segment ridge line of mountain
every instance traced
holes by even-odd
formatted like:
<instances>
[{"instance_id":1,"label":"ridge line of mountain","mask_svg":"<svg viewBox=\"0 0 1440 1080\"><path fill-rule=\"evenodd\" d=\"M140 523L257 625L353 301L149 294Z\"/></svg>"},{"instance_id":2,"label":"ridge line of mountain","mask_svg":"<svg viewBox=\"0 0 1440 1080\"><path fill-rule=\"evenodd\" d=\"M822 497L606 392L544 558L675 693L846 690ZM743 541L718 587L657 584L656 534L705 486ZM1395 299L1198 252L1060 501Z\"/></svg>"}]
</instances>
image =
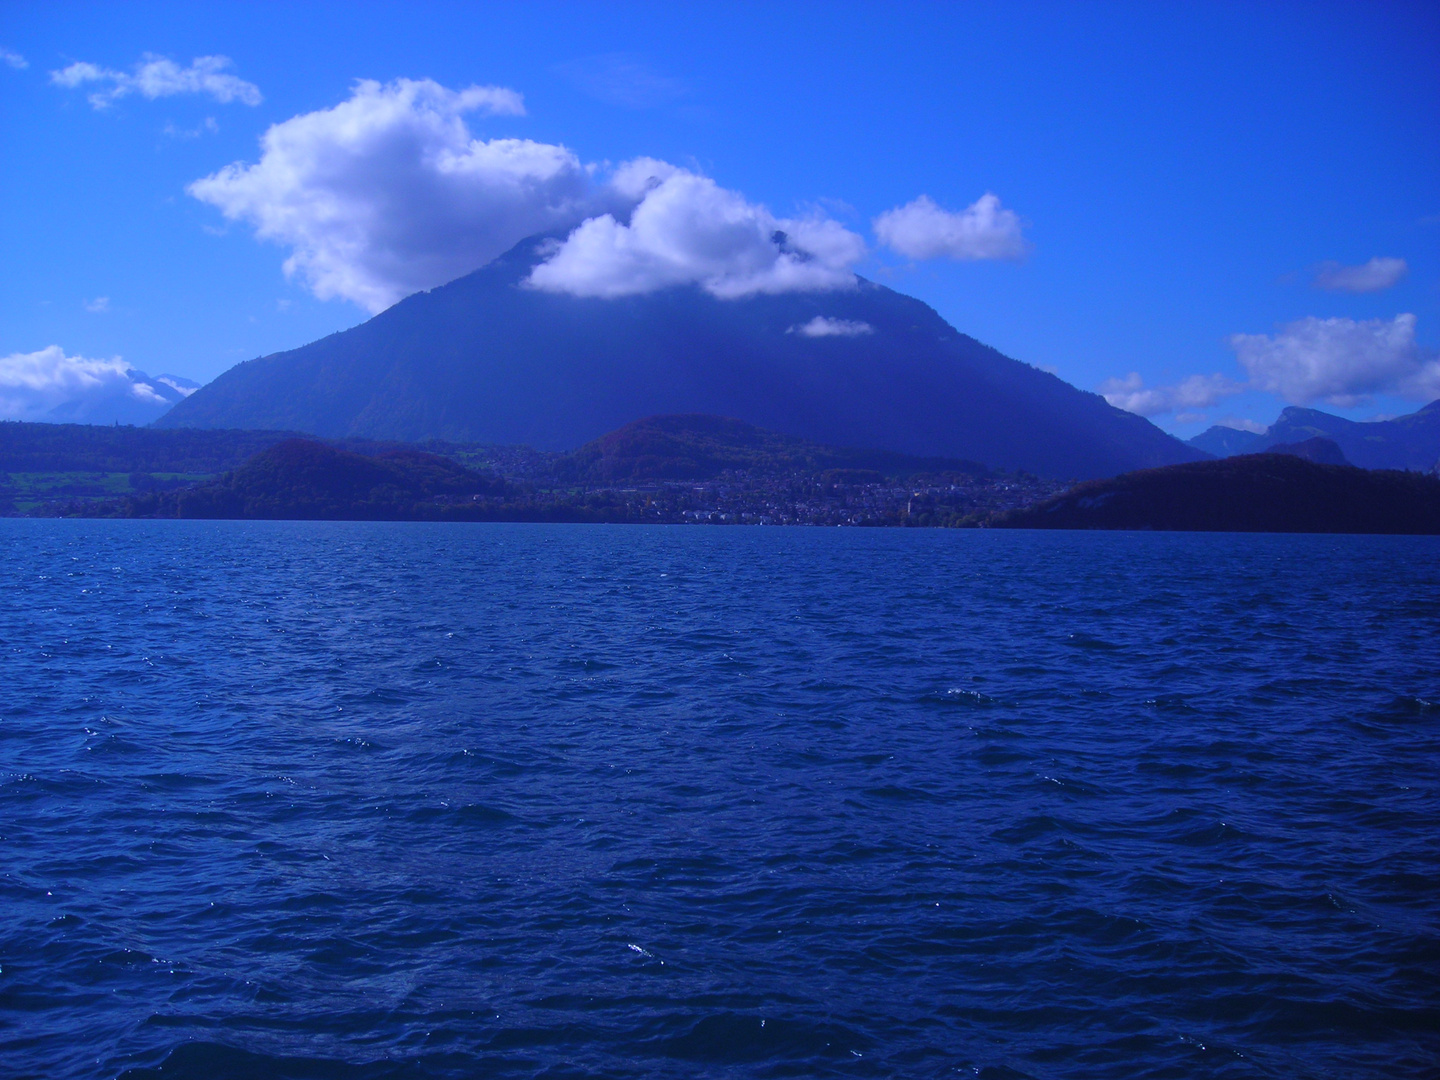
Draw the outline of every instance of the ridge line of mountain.
<instances>
[{"instance_id":1,"label":"ridge line of mountain","mask_svg":"<svg viewBox=\"0 0 1440 1080\"><path fill-rule=\"evenodd\" d=\"M1216 425L1187 441L1191 446L1222 458L1240 454L1261 452L1279 444L1294 443L1317 437L1328 439L1336 444L1350 463L1372 469L1401 469L1424 472L1440 468L1440 398L1409 414L1375 421L1353 421L1314 409L1297 406L1286 407L1266 431L1257 433Z\"/></svg>"},{"instance_id":2,"label":"ridge line of mountain","mask_svg":"<svg viewBox=\"0 0 1440 1080\"><path fill-rule=\"evenodd\" d=\"M173 408L155 426L295 429L331 437L525 444L549 451L568 451L643 416L686 413L728 416L821 444L861 446L921 456L960 458L1057 477L1090 477L1206 456L1143 419L964 335L923 302L861 278L853 289L718 299L694 285L611 299L577 297L523 288L521 282L539 255L533 237L470 275L409 297L366 322L301 347L238 364ZM818 321L850 332L813 335L805 329Z\"/></svg>"}]
</instances>

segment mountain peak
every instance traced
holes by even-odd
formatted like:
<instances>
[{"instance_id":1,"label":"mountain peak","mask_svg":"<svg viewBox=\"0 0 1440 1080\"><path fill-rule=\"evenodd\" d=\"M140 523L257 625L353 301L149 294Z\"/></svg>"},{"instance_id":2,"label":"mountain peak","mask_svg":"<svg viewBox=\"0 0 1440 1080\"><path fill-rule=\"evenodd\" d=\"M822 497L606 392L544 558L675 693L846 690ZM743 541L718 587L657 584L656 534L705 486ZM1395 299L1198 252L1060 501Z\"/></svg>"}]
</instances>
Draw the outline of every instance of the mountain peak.
<instances>
[{"instance_id":1,"label":"mountain peak","mask_svg":"<svg viewBox=\"0 0 1440 1080\"><path fill-rule=\"evenodd\" d=\"M520 287L553 238L537 235L472 274L405 300L359 326L295 350L240 364L180 403L159 422L164 426L284 428L332 437L356 436L416 441L433 438L568 451L641 417L693 413L733 417L763 428L830 446L869 446L904 454L965 459L1050 476L1085 477L1197 458L1199 454L1143 419L968 338L920 301L863 279L854 289L717 298L694 284L614 298L579 297ZM865 332L808 333L806 327L861 327Z\"/></svg>"},{"instance_id":2,"label":"mountain peak","mask_svg":"<svg viewBox=\"0 0 1440 1080\"><path fill-rule=\"evenodd\" d=\"M1410 414L1386 420L1358 422L1306 407L1288 406L1265 432L1253 435L1221 428L1212 428L1188 441L1191 446L1222 457L1259 452L1285 444L1300 444L1319 438L1334 444L1348 462L1364 468L1427 471L1440 459L1440 399Z\"/></svg>"}]
</instances>

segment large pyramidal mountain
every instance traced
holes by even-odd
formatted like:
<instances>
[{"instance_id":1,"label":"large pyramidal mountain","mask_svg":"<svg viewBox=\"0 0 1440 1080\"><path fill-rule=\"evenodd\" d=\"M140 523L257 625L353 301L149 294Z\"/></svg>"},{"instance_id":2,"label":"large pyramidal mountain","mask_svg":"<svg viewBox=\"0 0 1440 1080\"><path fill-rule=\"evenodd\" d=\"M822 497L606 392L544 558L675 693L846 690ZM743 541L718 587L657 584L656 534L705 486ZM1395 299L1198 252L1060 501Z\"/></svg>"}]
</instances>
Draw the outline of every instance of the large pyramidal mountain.
<instances>
[{"instance_id":1,"label":"large pyramidal mountain","mask_svg":"<svg viewBox=\"0 0 1440 1080\"><path fill-rule=\"evenodd\" d=\"M361 325L300 348L240 364L180 403L159 422L160 426L286 429L330 437L353 436L414 441L436 438L569 450L645 415L685 413L717 414L825 444L967 459L1059 477L1093 477L1206 457L1138 417L960 334L924 303L867 281L852 290L721 299L689 287L617 299L580 298L537 291L522 285L545 242L534 238L465 278L408 298Z\"/></svg>"}]
</instances>

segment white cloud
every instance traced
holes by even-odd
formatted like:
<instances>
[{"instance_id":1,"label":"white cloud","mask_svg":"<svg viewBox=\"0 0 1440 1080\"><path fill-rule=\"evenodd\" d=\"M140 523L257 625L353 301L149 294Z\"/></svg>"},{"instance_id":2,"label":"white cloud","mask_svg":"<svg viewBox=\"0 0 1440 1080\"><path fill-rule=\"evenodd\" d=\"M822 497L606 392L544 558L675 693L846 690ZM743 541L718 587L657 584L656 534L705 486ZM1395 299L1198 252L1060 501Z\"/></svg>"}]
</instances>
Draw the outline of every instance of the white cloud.
<instances>
[{"instance_id":1,"label":"white cloud","mask_svg":"<svg viewBox=\"0 0 1440 1080\"><path fill-rule=\"evenodd\" d=\"M196 58L186 69L164 56L147 53L130 73L104 68L88 62L77 62L51 73L52 82L62 87L73 88L90 83L102 83L108 86L89 95L92 106L98 109L107 108L113 101L133 93L138 93L149 99L185 94L206 94L223 103L237 101L254 106L263 100L258 87L226 72L233 63L225 56L207 56Z\"/></svg>"},{"instance_id":2,"label":"white cloud","mask_svg":"<svg viewBox=\"0 0 1440 1080\"><path fill-rule=\"evenodd\" d=\"M1248 382L1237 382L1222 375L1192 376L1173 386L1146 387L1139 373L1105 381L1098 390L1115 407L1147 416L1208 407L1229 396L1248 390L1270 392L1295 405L1323 400L1339 407L1355 406L1376 392L1429 401L1440 396L1440 359L1415 341L1416 316L1403 313L1392 320L1303 319L1285 326L1275 335L1235 334L1228 340L1249 377ZM1248 431L1264 431L1265 427L1247 419L1226 418L1218 424Z\"/></svg>"},{"instance_id":3,"label":"white cloud","mask_svg":"<svg viewBox=\"0 0 1440 1080\"><path fill-rule=\"evenodd\" d=\"M430 80L401 79L387 84L361 80L344 103L274 124L263 136L259 162L238 162L190 184L189 194L218 208L228 220L250 223L259 237L289 247L286 274L299 275L319 298L345 298L375 313L415 292L447 282L489 262L519 241L541 233L559 236L526 281L536 289L596 297L622 297L678 285L698 285L718 297L849 288L857 282L852 268L866 253L865 241L819 208L784 218L694 171L645 157L624 163L605 180L564 146L516 138L476 139L465 123L469 112L524 115L520 94L494 86L452 91ZM918 257L1016 258L1026 251L1019 218L989 193L961 213L946 213L925 196L877 218L877 230L893 247ZM87 69L72 78L90 80Z\"/></svg>"},{"instance_id":4,"label":"white cloud","mask_svg":"<svg viewBox=\"0 0 1440 1080\"><path fill-rule=\"evenodd\" d=\"M1399 282L1408 273L1408 266L1404 258L1384 257L1375 257L1358 266L1346 266L1332 261L1320 264L1315 271L1314 286L1326 290L1354 293L1367 293L1385 290Z\"/></svg>"},{"instance_id":5,"label":"white cloud","mask_svg":"<svg viewBox=\"0 0 1440 1080\"><path fill-rule=\"evenodd\" d=\"M1262 434L1268 431L1268 425L1248 418L1226 417L1216 421L1216 426L1257 434Z\"/></svg>"},{"instance_id":6,"label":"white cloud","mask_svg":"<svg viewBox=\"0 0 1440 1080\"><path fill-rule=\"evenodd\" d=\"M0 48L0 60L10 67L17 70L23 70L28 68L29 64L25 57L18 53L8 49Z\"/></svg>"},{"instance_id":7,"label":"white cloud","mask_svg":"<svg viewBox=\"0 0 1440 1080\"><path fill-rule=\"evenodd\" d=\"M368 80L357 83L350 99L332 108L300 115L271 127L263 136L261 161L252 165L236 163L188 186L192 195L219 208L228 219L250 221L259 236L294 248L285 271L302 274L317 297L350 299L375 313L413 292L441 284L479 267L529 235L575 224L582 216L591 181L577 157L563 146L511 138L483 141L472 138L462 116L473 111L523 116L521 95L505 88L476 86L453 92L432 81L402 79L385 85Z\"/></svg>"},{"instance_id":8,"label":"white cloud","mask_svg":"<svg viewBox=\"0 0 1440 1080\"><path fill-rule=\"evenodd\" d=\"M103 313L109 311L110 300L108 296L100 296L91 300L85 301L83 305L85 310L92 313Z\"/></svg>"},{"instance_id":9,"label":"white cloud","mask_svg":"<svg viewBox=\"0 0 1440 1080\"><path fill-rule=\"evenodd\" d=\"M786 333L798 333L803 336L815 338L836 336L849 337L866 335L874 333L874 327L865 321L849 320L821 316L817 316L806 323L789 328Z\"/></svg>"},{"instance_id":10,"label":"white cloud","mask_svg":"<svg viewBox=\"0 0 1440 1080\"><path fill-rule=\"evenodd\" d=\"M924 194L906 205L886 211L874 219L873 226L881 242L905 257L920 260L946 256L962 260L1020 259L1030 248L1023 236L1021 220L1014 212L1003 208L998 197L992 193L987 193L962 212L946 211Z\"/></svg>"},{"instance_id":11,"label":"white cloud","mask_svg":"<svg viewBox=\"0 0 1440 1080\"><path fill-rule=\"evenodd\" d=\"M199 383L178 376L168 375L161 375L154 378L155 382L169 387L179 394L181 398L187 397L200 387Z\"/></svg>"},{"instance_id":12,"label":"white cloud","mask_svg":"<svg viewBox=\"0 0 1440 1080\"><path fill-rule=\"evenodd\" d=\"M1282 327L1277 335L1237 334L1228 340L1242 366L1248 371L1253 385L1297 404L1322 400L1341 407L1352 406L1374 393L1395 393L1405 397L1425 399L1440 396L1440 362L1420 348L1415 339L1416 316L1403 313L1390 320L1357 321L1345 318L1306 318Z\"/></svg>"},{"instance_id":13,"label":"white cloud","mask_svg":"<svg viewBox=\"0 0 1440 1080\"><path fill-rule=\"evenodd\" d=\"M1206 408L1227 397L1241 392L1246 387L1218 373L1209 376L1193 375L1172 386L1146 388L1142 378L1136 371L1123 378L1106 380L1099 388L1099 392L1113 406L1147 417L1189 409Z\"/></svg>"},{"instance_id":14,"label":"white cloud","mask_svg":"<svg viewBox=\"0 0 1440 1080\"><path fill-rule=\"evenodd\" d=\"M609 185L614 197L638 200L626 224L610 213L584 220L529 277L528 283L536 288L582 296L619 297L685 284L698 284L717 297L731 298L760 293L827 290L853 287L857 281L850 268L865 252L864 240L831 219L818 216L792 219L779 218L701 175L649 158L622 165Z\"/></svg>"},{"instance_id":15,"label":"white cloud","mask_svg":"<svg viewBox=\"0 0 1440 1080\"><path fill-rule=\"evenodd\" d=\"M55 419L54 410L89 415L93 405L127 405L138 413L158 415L174 402L154 390L143 375L117 356L107 360L66 355L61 347L53 345L33 353L13 353L0 359L0 419L39 420Z\"/></svg>"},{"instance_id":16,"label":"white cloud","mask_svg":"<svg viewBox=\"0 0 1440 1080\"><path fill-rule=\"evenodd\" d=\"M184 129L176 127L173 122L167 122L161 133L172 138L190 139L199 137L206 133L217 134L220 128L214 117L206 117L204 121L194 129Z\"/></svg>"}]
</instances>

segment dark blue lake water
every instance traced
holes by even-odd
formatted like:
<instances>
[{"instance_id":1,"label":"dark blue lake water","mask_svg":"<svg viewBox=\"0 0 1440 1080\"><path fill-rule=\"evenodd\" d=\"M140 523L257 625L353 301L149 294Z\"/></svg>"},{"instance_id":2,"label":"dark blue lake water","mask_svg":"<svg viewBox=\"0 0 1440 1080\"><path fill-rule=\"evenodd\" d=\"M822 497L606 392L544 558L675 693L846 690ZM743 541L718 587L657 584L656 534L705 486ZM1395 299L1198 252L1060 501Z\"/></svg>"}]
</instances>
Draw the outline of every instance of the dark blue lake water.
<instances>
[{"instance_id":1,"label":"dark blue lake water","mask_svg":"<svg viewBox=\"0 0 1440 1080\"><path fill-rule=\"evenodd\" d=\"M1420 538L315 523L4 521L0 528L0 1075L49 1078L808 1077L1434 1077L1440 1054L1440 539Z\"/></svg>"}]
</instances>

